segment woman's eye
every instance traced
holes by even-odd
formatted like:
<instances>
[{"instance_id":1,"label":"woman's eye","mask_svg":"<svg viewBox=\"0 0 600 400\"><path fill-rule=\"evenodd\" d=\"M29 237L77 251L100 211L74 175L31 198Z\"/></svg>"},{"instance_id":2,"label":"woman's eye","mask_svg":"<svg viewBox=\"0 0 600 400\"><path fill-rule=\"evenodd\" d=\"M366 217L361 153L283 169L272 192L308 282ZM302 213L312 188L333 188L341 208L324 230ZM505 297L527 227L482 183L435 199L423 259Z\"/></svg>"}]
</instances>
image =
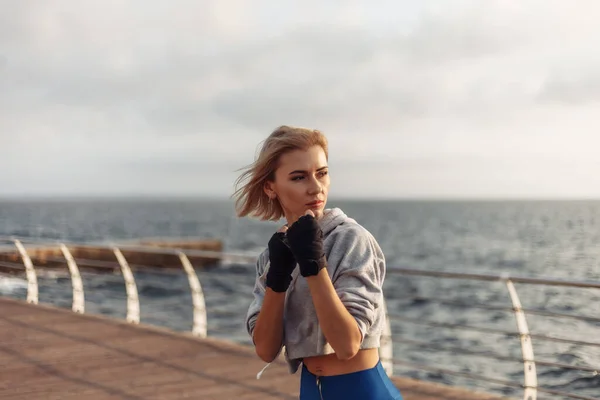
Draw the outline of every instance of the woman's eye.
<instances>
[{"instance_id":1,"label":"woman's eye","mask_svg":"<svg viewBox=\"0 0 600 400\"><path fill-rule=\"evenodd\" d=\"M328 175L328 171L319 171L317 174L318 177L321 178L327 175ZM299 176L292 177L291 180L294 181L298 181L304 179L305 177L301 175L297 175Z\"/></svg>"}]
</instances>

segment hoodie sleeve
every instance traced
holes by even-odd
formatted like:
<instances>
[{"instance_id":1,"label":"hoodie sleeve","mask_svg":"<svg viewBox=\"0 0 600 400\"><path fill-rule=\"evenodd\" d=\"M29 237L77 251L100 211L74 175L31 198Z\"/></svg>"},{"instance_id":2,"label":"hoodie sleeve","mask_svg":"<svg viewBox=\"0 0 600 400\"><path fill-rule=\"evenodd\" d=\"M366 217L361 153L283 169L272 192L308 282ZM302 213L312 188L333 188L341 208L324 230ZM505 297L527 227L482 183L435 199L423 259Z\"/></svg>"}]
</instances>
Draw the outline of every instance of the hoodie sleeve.
<instances>
[{"instance_id":1,"label":"hoodie sleeve","mask_svg":"<svg viewBox=\"0 0 600 400\"><path fill-rule=\"evenodd\" d=\"M337 294L348 311L356 320L363 339L375 321L377 308L382 307L383 299L382 287L385 274L385 261L383 253L375 240L370 233L359 226L337 237L327 262L336 264L332 281Z\"/></svg>"},{"instance_id":2,"label":"hoodie sleeve","mask_svg":"<svg viewBox=\"0 0 600 400\"><path fill-rule=\"evenodd\" d=\"M256 276L253 291L253 299L247 311L246 320L246 329L251 338L253 337L253 333L257 318L262 306L266 288L265 259L269 259L265 251L259 255L256 265Z\"/></svg>"}]
</instances>

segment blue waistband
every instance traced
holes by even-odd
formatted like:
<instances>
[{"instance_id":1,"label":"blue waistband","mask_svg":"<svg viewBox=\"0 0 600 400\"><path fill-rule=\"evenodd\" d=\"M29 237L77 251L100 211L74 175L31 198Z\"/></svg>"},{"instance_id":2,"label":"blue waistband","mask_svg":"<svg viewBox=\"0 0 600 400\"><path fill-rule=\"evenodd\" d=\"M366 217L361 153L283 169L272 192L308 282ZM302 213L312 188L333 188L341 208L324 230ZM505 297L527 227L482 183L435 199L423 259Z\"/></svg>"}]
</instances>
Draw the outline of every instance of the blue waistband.
<instances>
[{"instance_id":1,"label":"blue waistband","mask_svg":"<svg viewBox=\"0 0 600 400\"><path fill-rule=\"evenodd\" d=\"M312 373L304 365L302 369L300 400L371 400L402 400L401 394L387 375L380 361L379 361L375 367L369 369L346 374L331 376L324 376L320 377Z\"/></svg>"}]
</instances>

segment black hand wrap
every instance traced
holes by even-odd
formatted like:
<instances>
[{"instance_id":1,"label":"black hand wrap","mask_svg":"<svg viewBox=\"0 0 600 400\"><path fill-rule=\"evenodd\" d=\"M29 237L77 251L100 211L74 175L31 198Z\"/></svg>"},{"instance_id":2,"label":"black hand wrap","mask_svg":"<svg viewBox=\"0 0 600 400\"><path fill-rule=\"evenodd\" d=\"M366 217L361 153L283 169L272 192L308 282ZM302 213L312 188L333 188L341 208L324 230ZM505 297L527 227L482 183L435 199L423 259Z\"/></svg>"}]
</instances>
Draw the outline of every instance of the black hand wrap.
<instances>
[{"instance_id":1,"label":"black hand wrap","mask_svg":"<svg viewBox=\"0 0 600 400\"><path fill-rule=\"evenodd\" d=\"M286 241L285 234L282 232L276 232L271 238L268 244L269 252L270 266L266 276L266 286L271 288L275 292L286 292L292 280L292 272L296 265L296 261Z\"/></svg>"},{"instance_id":2,"label":"black hand wrap","mask_svg":"<svg viewBox=\"0 0 600 400\"><path fill-rule=\"evenodd\" d=\"M293 253L299 265L301 275L305 277L317 275L321 269L325 268L327 264L323 246L323 233L319 226L317 221L313 216L305 215L297 220L287 231L287 238Z\"/></svg>"}]
</instances>

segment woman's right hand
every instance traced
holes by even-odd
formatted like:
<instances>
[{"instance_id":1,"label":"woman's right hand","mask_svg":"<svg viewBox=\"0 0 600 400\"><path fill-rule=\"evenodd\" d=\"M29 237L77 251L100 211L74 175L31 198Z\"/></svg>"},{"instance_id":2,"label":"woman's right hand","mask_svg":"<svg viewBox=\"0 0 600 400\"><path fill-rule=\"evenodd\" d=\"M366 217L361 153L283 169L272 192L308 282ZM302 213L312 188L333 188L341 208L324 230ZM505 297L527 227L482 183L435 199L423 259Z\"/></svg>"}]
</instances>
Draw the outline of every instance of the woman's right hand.
<instances>
[{"instance_id":1,"label":"woman's right hand","mask_svg":"<svg viewBox=\"0 0 600 400\"><path fill-rule=\"evenodd\" d=\"M287 242L286 234L287 226L282 226L271 238L268 244L269 252L270 266L266 276L266 286L271 288L275 292L286 292L292 280L292 273L296 265L296 260Z\"/></svg>"}]
</instances>

